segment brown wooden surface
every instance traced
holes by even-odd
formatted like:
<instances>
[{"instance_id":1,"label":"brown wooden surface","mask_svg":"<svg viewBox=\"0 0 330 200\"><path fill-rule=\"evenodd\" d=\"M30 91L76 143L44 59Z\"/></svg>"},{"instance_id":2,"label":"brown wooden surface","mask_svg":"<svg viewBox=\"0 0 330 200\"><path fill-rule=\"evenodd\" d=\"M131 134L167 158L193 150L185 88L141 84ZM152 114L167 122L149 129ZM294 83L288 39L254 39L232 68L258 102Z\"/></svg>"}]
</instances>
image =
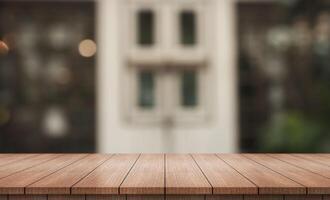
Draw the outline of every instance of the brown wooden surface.
<instances>
[{"instance_id":1,"label":"brown wooden surface","mask_svg":"<svg viewBox=\"0 0 330 200\"><path fill-rule=\"evenodd\" d=\"M40 164L53 159L59 156L58 154L43 154L39 155L33 156L31 158L20 160L15 161L17 162L12 162L6 165L4 165L0 166L0 178L3 178L9 176L13 174L29 168L34 167Z\"/></svg>"},{"instance_id":2,"label":"brown wooden surface","mask_svg":"<svg viewBox=\"0 0 330 200\"><path fill-rule=\"evenodd\" d=\"M86 195L86 200L126 200L126 196L124 195Z\"/></svg>"},{"instance_id":3,"label":"brown wooden surface","mask_svg":"<svg viewBox=\"0 0 330 200\"><path fill-rule=\"evenodd\" d=\"M243 195L207 195L205 199L206 200L243 200Z\"/></svg>"},{"instance_id":4,"label":"brown wooden surface","mask_svg":"<svg viewBox=\"0 0 330 200\"><path fill-rule=\"evenodd\" d=\"M286 154L272 154L271 156L281 160L297 167L303 168L304 169L318 174L325 177L330 178L330 166L325 165L314 161L322 160L322 158L323 156L318 155L314 155L313 160L306 159L304 156L301 156L293 154L294 155Z\"/></svg>"},{"instance_id":5,"label":"brown wooden surface","mask_svg":"<svg viewBox=\"0 0 330 200\"><path fill-rule=\"evenodd\" d=\"M301 168L300 168L278 159L275 157L279 157L279 155L262 155L248 154L247 157L265 166L302 185L306 187L307 189L307 193L310 194L330 194L330 179L327 178Z\"/></svg>"},{"instance_id":6,"label":"brown wooden surface","mask_svg":"<svg viewBox=\"0 0 330 200\"><path fill-rule=\"evenodd\" d=\"M291 196L287 196L286 195L285 200L322 200L322 195L289 195Z\"/></svg>"},{"instance_id":7,"label":"brown wooden surface","mask_svg":"<svg viewBox=\"0 0 330 200\"><path fill-rule=\"evenodd\" d=\"M205 200L205 196L203 195L168 195L167 197L166 195L166 200Z\"/></svg>"},{"instance_id":8,"label":"brown wooden surface","mask_svg":"<svg viewBox=\"0 0 330 200\"><path fill-rule=\"evenodd\" d=\"M165 154L146 154L145 155L141 155L139 159L136 163L123 183L120 188L120 193L123 194L165 194Z\"/></svg>"},{"instance_id":9,"label":"brown wooden surface","mask_svg":"<svg viewBox=\"0 0 330 200\"><path fill-rule=\"evenodd\" d=\"M284 199L321 199L329 199L330 189L330 154L200 154L120 154L112 155L90 154L0 154L0 200L21 199L43 199L47 198L60 199L112 199L219 199L241 199L243 194L245 199L283 199L285 195L289 195Z\"/></svg>"},{"instance_id":10,"label":"brown wooden surface","mask_svg":"<svg viewBox=\"0 0 330 200\"><path fill-rule=\"evenodd\" d=\"M47 200L85 200L85 195L48 195L48 196Z\"/></svg>"},{"instance_id":11,"label":"brown wooden surface","mask_svg":"<svg viewBox=\"0 0 330 200\"><path fill-rule=\"evenodd\" d=\"M96 169L86 177L73 186L72 191L73 194L119 194L119 187L137 159L139 155L137 154L128 154L124 155L115 155Z\"/></svg>"},{"instance_id":12,"label":"brown wooden surface","mask_svg":"<svg viewBox=\"0 0 330 200\"><path fill-rule=\"evenodd\" d=\"M203 174L193 159L192 156L184 154L167 154L166 157L166 179L165 177L166 183L166 194L212 194L212 188L208 181Z\"/></svg>"},{"instance_id":13,"label":"brown wooden surface","mask_svg":"<svg viewBox=\"0 0 330 200\"><path fill-rule=\"evenodd\" d=\"M165 200L165 196L163 195L127 195L127 200Z\"/></svg>"},{"instance_id":14,"label":"brown wooden surface","mask_svg":"<svg viewBox=\"0 0 330 200\"><path fill-rule=\"evenodd\" d=\"M286 200L284 199L287 198L282 195L246 195L248 196L244 196L244 200ZM304 194L303 196L305 196Z\"/></svg>"},{"instance_id":15,"label":"brown wooden surface","mask_svg":"<svg viewBox=\"0 0 330 200\"><path fill-rule=\"evenodd\" d=\"M0 154L0 166L15 162L21 160L28 158L32 158L30 157L35 156L38 154Z\"/></svg>"},{"instance_id":16,"label":"brown wooden surface","mask_svg":"<svg viewBox=\"0 0 330 200\"><path fill-rule=\"evenodd\" d=\"M330 166L330 154L294 154L292 155L298 156L302 158L313 162L322 164L328 166Z\"/></svg>"},{"instance_id":17,"label":"brown wooden surface","mask_svg":"<svg viewBox=\"0 0 330 200\"><path fill-rule=\"evenodd\" d=\"M90 173L97 167L110 158L111 155L92 154L82 159L78 162L73 163L73 164L66 167L61 170L54 173L30 185L25 189L27 194L70 194L72 186Z\"/></svg>"},{"instance_id":18,"label":"brown wooden surface","mask_svg":"<svg viewBox=\"0 0 330 200\"><path fill-rule=\"evenodd\" d=\"M194 154L193 157L207 178L211 184L213 189L213 194L258 194L258 189L255 184L254 184L243 176L230 166L226 163L213 154Z\"/></svg>"},{"instance_id":19,"label":"brown wooden surface","mask_svg":"<svg viewBox=\"0 0 330 200\"><path fill-rule=\"evenodd\" d=\"M234 168L241 174L258 186L259 190L259 194L306 194L306 189L301 184L297 183L282 175L272 170L245 157L241 155L233 154L218 154L219 157Z\"/></svg>"},{"instance_id":20,"label":"brown wooden surface","mask_svg":"<svg viewBox=\"0 0 330 200\"><path fill-rule=\"evenodd\" d=\"M0 200L8 200L6 199L15 200L48 200L46 199L53 200L166 200L226 200L285 200L329 200L329 196L325 195L166 195L168 196L160 195L100 195L10 195L8 196L0 196Z\"/></svg>"},{"instance_id":21,"label":"brown wooden surface","mask_svg":"<svg viewBox=\"0 0 330 200\"><path fill-rule=\"evenodd\" d=\"M8 200L47 200L47 195L9 195L8 198Z\"/></svg>"},{"instance_id":22,"label":"brown wooden surface","mask_svg":"<svg viewBox=\"0 0 330 200\"><path fill-rule=\"evenodd\" d=\"M24 188L29 185L58 170L88 155L80 154L68 154L66 155L62 155L53 159L49 161L16 173L7 177L0 179L0 193L5 194L24 194Z\"/></svg>"}]
</instances>

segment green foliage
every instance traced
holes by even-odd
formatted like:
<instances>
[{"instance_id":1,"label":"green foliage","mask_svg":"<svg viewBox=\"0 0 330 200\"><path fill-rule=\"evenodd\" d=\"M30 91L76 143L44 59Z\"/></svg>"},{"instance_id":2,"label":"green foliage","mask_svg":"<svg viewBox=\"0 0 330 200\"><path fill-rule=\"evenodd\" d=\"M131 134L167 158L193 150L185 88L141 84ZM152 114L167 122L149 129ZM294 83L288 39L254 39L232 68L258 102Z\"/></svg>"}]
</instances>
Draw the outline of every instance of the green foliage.
<instances>
[{"instance_id":1,"label":"green foliage","mask_svg":"<svg viewBox=\"0 0 330 200\"><path fill-rule=\"evenodd\" d=\"M273 119L264 130L264 136L260 142L261 146L261 151L270 152L326 152L330 150L327 144L330 138L324 133L324 129L322 124L314 122L304 117L301 113L289 112Z\"/></svg>"}]
</instances>

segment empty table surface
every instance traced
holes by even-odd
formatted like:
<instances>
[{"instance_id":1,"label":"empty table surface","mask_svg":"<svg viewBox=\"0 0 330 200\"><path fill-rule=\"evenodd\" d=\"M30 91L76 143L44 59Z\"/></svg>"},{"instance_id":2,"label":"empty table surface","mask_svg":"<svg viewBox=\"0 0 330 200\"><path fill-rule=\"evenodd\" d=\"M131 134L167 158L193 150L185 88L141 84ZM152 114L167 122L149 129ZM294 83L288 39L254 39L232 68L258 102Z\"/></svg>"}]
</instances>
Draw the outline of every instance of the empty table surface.
<instances>
[{"instance_id":1,"label":"empty table surface","mask_svg":"<svg viewBox=\"0 0 330 200\"><path fill-rule=\"evenodd\" d=\"M79 195L105 194L110 195L242 195L302 195L306 194L321 195L330 194L330 154L0 154L0 194L4 195L9 194L47 195L51 194L66 195L70 194Z\"/></svg>"}]
</instances>

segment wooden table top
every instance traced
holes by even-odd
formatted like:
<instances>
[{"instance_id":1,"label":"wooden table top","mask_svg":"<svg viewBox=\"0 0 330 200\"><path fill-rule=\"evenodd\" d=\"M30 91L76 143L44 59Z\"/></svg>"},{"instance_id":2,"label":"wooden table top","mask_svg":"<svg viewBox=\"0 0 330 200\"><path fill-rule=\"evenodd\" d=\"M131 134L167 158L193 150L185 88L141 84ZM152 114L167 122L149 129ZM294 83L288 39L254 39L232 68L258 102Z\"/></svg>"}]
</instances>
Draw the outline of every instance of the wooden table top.
<instances>
[{"instance_id":1,"label":"wooden table top","mask_svg":"<svg viewBox=\"0 0 330 200\"><path fill-rule=\"evenodd\" d=\"M330 194L330 154L0 154L0 194L129 194L148 195L155 194L159 195L168 194L189 195L210 194Z\"/></svg>"}]
</instances>

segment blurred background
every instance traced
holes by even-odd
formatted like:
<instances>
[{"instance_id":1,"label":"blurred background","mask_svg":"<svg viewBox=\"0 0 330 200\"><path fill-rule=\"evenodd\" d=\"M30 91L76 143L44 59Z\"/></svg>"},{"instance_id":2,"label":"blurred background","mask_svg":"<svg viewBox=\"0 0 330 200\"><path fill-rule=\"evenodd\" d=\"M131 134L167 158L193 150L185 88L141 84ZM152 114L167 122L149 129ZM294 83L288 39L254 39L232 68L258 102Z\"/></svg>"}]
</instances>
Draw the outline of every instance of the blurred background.
<instances>
[{"instance_id":1,"label":"blurred background","mask_svg":"<svg viewBox=\"0 0 330 200\"><path fill-rule=\"evenodd\" d=\"M33 1L3 0L0 4L0 152L330 152L330 1L326 0L133 0L41 0Z\"/></svg>"}]
</instances>

